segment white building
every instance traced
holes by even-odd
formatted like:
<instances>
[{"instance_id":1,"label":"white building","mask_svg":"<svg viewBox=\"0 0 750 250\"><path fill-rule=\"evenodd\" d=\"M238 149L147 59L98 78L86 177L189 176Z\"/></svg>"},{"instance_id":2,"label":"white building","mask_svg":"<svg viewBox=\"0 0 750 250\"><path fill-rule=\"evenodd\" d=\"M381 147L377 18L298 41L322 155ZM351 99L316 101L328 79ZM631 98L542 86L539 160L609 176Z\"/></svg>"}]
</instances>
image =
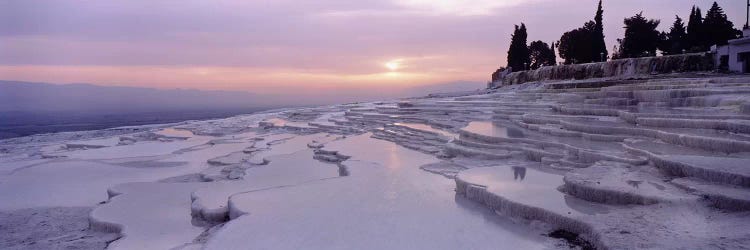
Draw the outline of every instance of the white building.
<instances>
[{"instance_id":1,"label":"white building","mask_svg":"<svg viewBox=\"0 0 750 250\"><path fill-rule=\"evenodd\" d=\"M728 41L728 45L718 47L714 46L711 51L715 53L716 66L720 68L725 68L734 73L750 73L750 28L745 28L743 31L743 37L741 38Z\"/></svg>"}]
</instances>

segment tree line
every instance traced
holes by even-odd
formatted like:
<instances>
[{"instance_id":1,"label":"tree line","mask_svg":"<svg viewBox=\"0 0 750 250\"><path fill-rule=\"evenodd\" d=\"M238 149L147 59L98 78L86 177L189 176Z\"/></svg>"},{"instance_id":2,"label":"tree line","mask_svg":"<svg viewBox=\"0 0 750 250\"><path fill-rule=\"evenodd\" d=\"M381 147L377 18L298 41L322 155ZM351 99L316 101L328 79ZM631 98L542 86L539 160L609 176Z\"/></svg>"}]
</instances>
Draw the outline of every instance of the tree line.
<instances>
[{"instance_id":1,"label":"tree line","mask_svg":"<svg viewBox=\"0 0 750 250\"><path fill-rule=\"evenodd\" d=\"M556 48L564 64L573 64L605 61L609 58L613 59L655 56L658 50L664 55L668 55L708 51L712 45L726 45L728 40L739 38L742 34L727 17L723 9L715 1L704 17L700 8L693 5L687 24L678 15L668 32L657 30L661 20L646 18L642 12L624 19L624 37L617 40L617 44L613 47L611 55L607 49L604 36L603 19L604 9L600 0L593 20L588 21L581 27L564 33L558 41L548 44L542 41L534 41L527 45L528 34L526 24L516 25L512 37L507 59L507 66L516 71L528 70L557 64Z\"/></svg>"}]
</instances>

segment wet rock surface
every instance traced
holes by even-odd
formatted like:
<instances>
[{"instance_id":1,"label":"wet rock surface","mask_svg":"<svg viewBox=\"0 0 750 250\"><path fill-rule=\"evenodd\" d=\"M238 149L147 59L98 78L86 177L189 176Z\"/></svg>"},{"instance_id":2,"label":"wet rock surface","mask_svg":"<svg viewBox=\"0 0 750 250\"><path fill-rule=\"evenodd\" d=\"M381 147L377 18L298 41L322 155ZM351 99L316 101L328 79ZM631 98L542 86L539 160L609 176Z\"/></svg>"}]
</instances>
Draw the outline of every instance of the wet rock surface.
<instances>
[{"instance_id":1,"label":"wet rock surface","mask_svg":"<svg viewBox=\"0 0 750 250\"><path fill-rule=\"evenodd\" d=\"M92 208L88 207L43 207L7 211L0 211L0 245L2 249L75 249L104 249L108 243L119 238L116 234L100 232L90 229L86 219Z\"/></svg>"}]
</instances>

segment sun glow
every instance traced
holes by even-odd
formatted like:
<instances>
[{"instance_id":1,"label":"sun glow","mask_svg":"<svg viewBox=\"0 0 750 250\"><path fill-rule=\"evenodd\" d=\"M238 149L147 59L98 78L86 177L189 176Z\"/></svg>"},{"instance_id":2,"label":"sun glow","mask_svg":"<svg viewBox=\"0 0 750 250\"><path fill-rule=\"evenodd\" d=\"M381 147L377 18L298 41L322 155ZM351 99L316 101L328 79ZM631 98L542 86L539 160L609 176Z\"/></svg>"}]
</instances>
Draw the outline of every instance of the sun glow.
<instances>
[{"instance_id":1,"label":"sun glow","mask_svg":"<svg viewBox=\"0 0 750 250\"><path fill-rule=\"evenodd\" d=\"M402 64L403 59L396 59L385 63L384 66L391 71L396 71L401 68L402 68L401 64Z\"/></svg>"}]
</instances>

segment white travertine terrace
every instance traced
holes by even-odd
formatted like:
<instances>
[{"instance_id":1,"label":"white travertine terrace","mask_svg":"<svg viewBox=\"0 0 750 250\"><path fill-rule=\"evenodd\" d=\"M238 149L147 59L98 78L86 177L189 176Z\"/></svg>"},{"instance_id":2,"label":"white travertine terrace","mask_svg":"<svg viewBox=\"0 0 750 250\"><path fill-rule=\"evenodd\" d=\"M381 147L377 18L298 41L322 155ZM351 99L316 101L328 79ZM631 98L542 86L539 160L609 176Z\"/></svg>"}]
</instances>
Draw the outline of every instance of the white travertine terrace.
<instances>
[{"instance_id":1,"label":"white travertine terrace","mask_svg":"<svg viewBox=\"0 0 750 250\"><path fill-rule=\"evenodd\" d=\"M578 237L578 246L605 249L668 249L745 248L750 241L750 77L702 75L690 78L667 77L610 81L606 79L514 85L493 90L440 95L389 102L360 103L268 112L207 121L32 136L0 141L0 211L62 207L94 207L89 217L91 228L120 236L108 246L113 249L244 249L248 248L405 249L496 249L500 246L518 249L544 249L566 247L568 243L542 235L562 230Z\"/></svg>"}]
</instances>

